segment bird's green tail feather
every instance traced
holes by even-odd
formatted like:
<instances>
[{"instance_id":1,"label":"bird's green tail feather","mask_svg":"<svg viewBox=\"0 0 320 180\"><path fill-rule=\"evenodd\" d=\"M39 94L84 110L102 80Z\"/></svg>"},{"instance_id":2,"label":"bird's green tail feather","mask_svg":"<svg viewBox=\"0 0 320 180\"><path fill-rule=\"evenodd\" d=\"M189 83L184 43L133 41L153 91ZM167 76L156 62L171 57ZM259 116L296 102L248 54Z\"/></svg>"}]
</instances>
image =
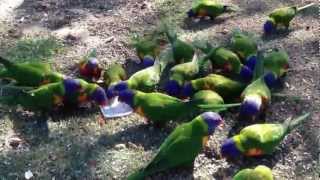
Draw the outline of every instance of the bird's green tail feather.
<instances>
[{"instance_id":1,"label":"bird's green tail feather","mask_svg":"<svg viewBox=\"0 0 320 180\"><path fill-rule=\"evenodd\" d=\"M240 103L234 103L232 104L220 104L204 105L197 105L197 107L198 107L205 111L210 111L219 112L227 110L228 108L237 107L238 107L242 104Z\"/></svg>"},{"instance_id":2,"label":"bird's green tail feather","mask_svg":"<svg viewBox=\"0 0 320 180\"><path fill-rule=\"evenodd\" d=\"M172 29L174 28L170 28L168 22L161 21L163 22L161 22L161 26L160 28L162 32L164 32L171 44L177 39L177 33Z\"/></svg>"},{"instance_id":3,"label":"bird's green tail feather","mask_svg":"<svg viewBox=\"0 0 320 180\"><path fill-rule=\"evenodd\" d=\"M193 46L198 49L202 51L203 53L208 54L209 54L210 51L214 48L208 41L200 40L194 40L192 43Z\"/></svg>"},{"instance_id":4,"label":"bird's green tail feather","mask_svg":"<svg viewBox=\"0 0 320 180\"><path fill-rule=\"evenodd\" d=\"M302 7L297 8L297 11L300 12L315 5L315 3L312 3L308 4Z\"/></svg>"},{"instance_id":5,"label":"bird's green tail feather","mask_svg":"<svg viewBox=\"0 0 320 180\"><path fill-rule=\"evenodd\" d=\"M12 66L14 63L9 61L9 60L6 59L0 56L0 63L4 65L6 67Z\"/></svg>"},{"instance_id":6,"label":"bird's green tail feather","mask_svg":"<svg viewBox=\"0 0 320 180\"><path fill-rule=\"evenodd\" d=\"M143 170L140 170L130 175L127 179L128 180L144 180L146 175L145 174Z\"/></svg>"},{"instance_id":7,"label":"bird's green tail feather","mask_svg":"<svg viewBox=\"0 0 320 180\"><path fill-rule=\"evenodd\" d=\"M310 113L306 113L306 114L300 116L294 119L290 118L289 118L286 120L285 121L283 124L285 126L286 130L286 134L293 130L294 129L302 123L307 119L308 116L309 118Z\"/></svg>"}]
</instances>

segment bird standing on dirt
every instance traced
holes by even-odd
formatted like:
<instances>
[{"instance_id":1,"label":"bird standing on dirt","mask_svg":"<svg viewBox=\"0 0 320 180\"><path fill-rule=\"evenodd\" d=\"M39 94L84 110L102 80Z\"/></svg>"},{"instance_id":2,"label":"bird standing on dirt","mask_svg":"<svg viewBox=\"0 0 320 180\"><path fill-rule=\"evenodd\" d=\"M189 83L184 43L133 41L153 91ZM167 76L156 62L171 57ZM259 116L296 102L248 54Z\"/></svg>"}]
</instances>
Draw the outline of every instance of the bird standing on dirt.
<instances>
[{"instance_id":1,"label":"bird standing on dirt","mask_svg":"<svg viewBox=\"0 0 320 180\"><path fill-rule=\"evenodd\" d=\"M41 86L36 89L28 91L21 90L20 94L17 96L5 96L0 98L0 102L10 105L20 105L27 109L35 111L48 112L58 108L64 105L64 97L67 95L73 94L77 92L82 90L79 82L73 79L66 79L59 82L47 84Z\"/></svg>"},{"instance_id":2,"label":"bird standing on dirt","mask_svg":"<svg viewBox=\"0 0 320 180\"><path fill-rule=\"evenodd\" d=\"M241 97L242 103L240 109L240 117L254 120L256 118L264 111L270 102L271 100L271 93L269 88L265 82L264 78L259 78L247 86L243 92L242 91Z\"/></svg>"},{"instance_id":3,"label":"bird standing on dirt","mask_svg":"<svg viewBox=\"0 0 320 180\"><path fill-rule=\"evenodd\" d=\"M138 91L130 90L119 92L119 100L126 103L132 107L136 113L144 117L155 125L159 125L161 126L171 120L177 120L181 118L185 117L193 113L197 113L207 111L213 111L217 112L225 110L229 107L234 107L240 105L238 104L224 105L222 100L221 102L221 96L209 94L205 95L203 94L195 95L195 98L188 101L183 101L179 99L165 94L159 93L146 93ZM218 104L212 104L216 102Z\"/></svg>"},{"instance_id":4,"label":"bird standing on dirt","mask_svg":"<svg viewBox=\"0 0 320 180\"><path fill-rule=\"evenodd\" d=\"M207 56L211 61L214 70L219 72L219 71L224 74L235 74L240 75L241 79L247 82L251 80L253 75L253 74L252 70L248 67L242 64L241 61L237 55L233 52L223 47L220 47L214 48L209 44L208 43L206 48L202 48L200 47L201 50L207 54Z\"/></svg>"},{"instance_id":5,"label":"bird standing on dirt","mask_svg":"<svg viewBox=\"0 0 320 180\"><path fill-rule=\"evenodd\" d=\"M247 168L240 171L234 176L232 180L273 180L273 177L271 169L263 165L260 165L253 169Z\"/></svg>"},{"instance_id":6,"label":"bird standing on dirt","mask_svg":"<svg viewBox=\"0 0 320 180\"><path fill-rule=\"evenodd\" d=\"M219 16L225 13L228 13L237 11L237 9L236 7L231 5L227 5L223 4L216 0L194 0L192 4L192 8L187 12L187 14L189 18L200 18L209 17L212 19L214 19Z\"/></svg>"},{"instance_id":7,"label":"bird standing on dirt","mask_svg":"<svg viewBox=\"0 0 320 180\"><path fill-rule=\"evenodd\" d=\"M264 155L267 154L272 154L276 148L286 136L288 134L297 126L301 124L309 115L309 112L295 119L290 118L286 120L281 124L256 124L248 126L241 130L240 133L226 140L221 147L221 156L229 158L235 158L242 154L243 155L251 157Z\"/></svg>"},{"instance_id":8,"label":"bird standing on dirt","mask_svg":"<svg viewBox=\"0 0 320 180\"><path fill-rule=\"evenodd\" d=\"M179 125L165 140L161 145L157 154L149 164L145 167L135 173L131 174L128 178L128 180L142 180L151 175L155 173L163 171L180 166L191 166L197 156L203 148L207 146L208 137L214 133L215 128L219 126L223 121L220 115L216 113L212 112L206 112L196 117L190 122Z\"/></svg>"},{"instance_id":9,"label":"bird standing on dirt","mask_svg":"<svg viewBox=\"0 0 320 180\"><path fill-rule=\"evenodd\" d=\"M233 30L231 39L230 44L230 48L242 59L243 63L244 63L252 56L256 55L258 50L258 45L257 40L254 35L248 32L242 31L238 29L234 30Z\"/></svg>"},{"instance_id":10,"label":"bird standing on dirt","mask_svg":"<svg viewBox=\"0 0 320 180\"><path fill-rule=\"evenodd\" d=\"M180 64L176 65L170 69L170 74L169 81L165 84L165 89L168 94L172 96L176 96L180 95L182 87L186 81L192 80L194 78L199 74L201 68L202 70L204 65L206 61L206 57L199 59L195 54L192 61L190 62Z\"/></svg>"},{"instance_id":11,"label":"bird standing on dirt","mask_svg":"<svg viewBox=\"0 0 320 180\"><path fill-rule=\"evenodd\" d=\"M145 92L151 92L155 90L160 80L161 72L162 70L161 65L157 60L154 65L145 69L139 71L133 74L128 80L124 81L122 81L114 85L114 88L108 90L107 94L115 96L121 91L123 91L127 89L132 89L139 90Z\"/></svg>"},{"instance_id":12,"label":"bird standing on dirt","mask_svg":"<svg viewBox=\"0 0 320 180\"><path fill-rule=\"evenodd\" d=\"M107 90L107 97L110 98L114 97L115 95L113 94L114 90L114 85L122 81L124 81L128 78L127 77L126 73L122 66L118 64L113 64L115 65L111 65L108 69L105 70L103 74L104 84Z\"/></svg>"},{"instance_id":13,"label":"bird standing on dirt","mask_svg":"<svg viewBox=\"0 0 320 180\"><path fill-rule=\"evenodd\" d=\"M132 44L135 49L138 56L142 63L142 66L145 68L153 65L157 56L160 54L160 45L157 39L153 37L147 37L147 36L143 38L135 37L132 40Z\"/></svg>"},{"instance_id":14,"label":"bird standing on dirt","mask_svg":"<svg viewBox=\"0 0 320 180\"><path fill-rule=\"evenodd\" d=\"M234 98L235 98L239 97L241 93L246 86L245 84L228 78L224 76L216 74L210 74L208 76L190 81L190 82L186 83L182 90L182 92L183 96L188 97L195 93L196 92L202 90L211 90L216 92L221 96L223 97L225 101L230 101Z\"/></svg>"},{"instance_id":15,"label":"bird standing on dirt","mask_svg":"<svg viewBox=\"0 0 320 180\"><path fill-rule=\"evenodd\" d=\"M86 59L81 61L79 64L79 72L82 77L92 82L95 82L100 79L101 74L102 70L100 66L99 68L99 63L96 57L87 57Z\"/></svg>"},{"instance_id":16,"label":"bird standing on dirt","mask_svg":"<svg viewBox=\"0 0 320 180\"><path fill-rule=\"evenodd\" d=\"M45 84L51 83L58 82L64 79L66 77L65 76L59 73L55 72L53 72L49 64L45 63L36 62L14 63L2 57L0 57L0 63L4 65L5 69L0 70L0 78L4 79L8 79L16 81L17 85L22 86L38 87L39 86Z\"/></svg>"},{"instance_id":17,"label":"bird standing on dirt","mask_svg":"<svg viewBox=\"0 0 320 180\"><path fill-rule=\"evenodd\" d=\"M276 32L282 26L287 30L288 30L291 20L299 13L302 11L315 5L315 3L311 3L307 5L299 8L296 6L287 7L283 7L278 9L276 9L270 13L267 20L264 24L263 28L265 33L268 34L270 34Z\"/></svg>"},{"instance_id":18,"label":"bird standing on dirt","mask_svg":"<svg viewBox=\"0 0 320 180\"><path fill-rule=\"evenodd\" d=\"M171 45L172 52L174 60L175 60L175 64L180 64L182 63L191 61L193 57L195 52L194 47L186 42L181 40L178 36L176 32L171 28L169 26L167 23L163 23L163 30L167 37Z\"/></svg>"}]
</instances>

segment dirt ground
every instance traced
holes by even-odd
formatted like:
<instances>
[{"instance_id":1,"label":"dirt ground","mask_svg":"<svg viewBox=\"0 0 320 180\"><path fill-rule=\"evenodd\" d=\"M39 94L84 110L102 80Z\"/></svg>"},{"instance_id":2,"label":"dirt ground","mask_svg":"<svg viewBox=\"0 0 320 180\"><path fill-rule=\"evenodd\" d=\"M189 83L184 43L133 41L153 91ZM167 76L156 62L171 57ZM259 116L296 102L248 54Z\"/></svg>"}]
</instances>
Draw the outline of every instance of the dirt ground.
<instances>
[{"instance_id":1,"label":"dirt ground","mask_svg":"<svg viewBox=\"0 0 320 180\"><path fill-rule=\"evenodd\" d=\"M74 64L93 48L96 48L99 61L106 67L115 62L123 63L129 59L136 59L133 49L129 45L129 40L132 33L142 34L146 31L153 30L161 17L167 17L180 27L179 32L184 38L205 37L216 43L223 43L227 41L233 29L238 28L253 32L262 37L261 27L266 16L272 9L287 5L304 5L317 0L227 0L224 2L238 5L243 10L235 14L222 16L214 21L195 23L185 20L185 13L191 4L190 0L48 0L0 0L0 55L4 55L10 47L13 47L17 40L27 37L41 37L54 36L62 41L64 50L53 57L52 64L57 70L72 76ZM30 170L36 179L123 179L129 174L146 164L156 153L157 149L172 129L173 124L161 130L145 124L144 120L137 115L109 120L102 127L97 124L96 119L100 112L96 109L59 115L49 122L50 134L44 134L36 128L34 117L15 109L11 110L0 106L0 179L24 179L24 173ZM319 16L319 8L317 7L299 15L292 22L290 32L269 38L262 38L260 46L264 48L284 48L290 56L290 70L285 79L284 87L281 93L300 97L300 99L290 98L274 98L266 116L267 122L280 122L288 117L300 115L304 112L312 112L312 116L303 126L289 135L273 155L257 159L247 158L232 162L220 159L211 153L201 153L197 158L193 167L175 169L154 175L151 179L230 179L240 168L251 167L262 164L272 168L275 179L283 180L320 179L319 159L320 147L320 97ZM223 131L217 130L209 141L210 148L216 149L227 136L230 129L234 126L237 115L235 111L224 114L226 126ZM17 136L23 141L16 147L8 141Z\"/></svg>"}]
</instances>

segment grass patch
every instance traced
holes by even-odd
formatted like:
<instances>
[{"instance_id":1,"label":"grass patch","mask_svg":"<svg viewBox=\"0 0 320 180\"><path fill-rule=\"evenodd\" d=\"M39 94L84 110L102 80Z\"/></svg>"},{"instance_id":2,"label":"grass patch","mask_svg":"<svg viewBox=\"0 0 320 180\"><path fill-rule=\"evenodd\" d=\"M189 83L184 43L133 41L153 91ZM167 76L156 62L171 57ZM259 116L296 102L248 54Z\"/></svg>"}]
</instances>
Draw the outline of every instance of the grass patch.
<instances>
[{"instance_id":1,"label":"grass patch","mask_svg":"<svg viewBox=\"0 0 320 180\"><path fill-rule=\"evenodd\" d=\"M56 38L52 37L47 37L49 38L27 38L19 40L14 47L11 48L7 51L6 56L9 60L16 62L37 61L50 61L50 58L57 53L61 51L63 46L61 42L59 42Z\"/></svg>"}]
</instances>

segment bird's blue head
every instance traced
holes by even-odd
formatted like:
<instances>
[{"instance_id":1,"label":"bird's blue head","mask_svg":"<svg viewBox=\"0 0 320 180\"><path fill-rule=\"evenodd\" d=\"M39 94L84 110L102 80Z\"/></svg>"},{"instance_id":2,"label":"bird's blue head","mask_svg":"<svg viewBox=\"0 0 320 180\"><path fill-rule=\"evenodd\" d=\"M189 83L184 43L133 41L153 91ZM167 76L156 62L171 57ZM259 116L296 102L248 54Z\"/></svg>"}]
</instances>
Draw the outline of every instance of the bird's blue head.
<instances>
[{"instance_id":1,"label":"bird's blue head","mask_svg":"<svg viewBox=\"0 0 320 180\"><path fill-rule=\"evenodd\" d=\"M189 82L187 83L186 83L182 89L182 96L185 97L189 97L193 95L194 94L194 90L191 83Z\"/></svg>"},{"instance_id":2,"label":"bird's blue head","mask_svg":"<svg viewBox=\"0 0 320 180\"><path fill-rule=\"evenodd\" d=\"M264 81L269 88L271 88L275 87L278 81L277 78L274 73L270 72L269 72L265 74L264 77Z\"/></svg>"},{"instance_id":3,"label":"bird's blue head","mask_svg":"<svg viewBox=\"0 0 320 180\"><path fill-rule=\"evenodd\" d=\"M276 30L276 26L273 20L269 19L264 23L263 30L264 28L264 33L266 34L270 34L275 32Z\"/></svg>"},{"instance_id":4,"label":"bird's blue head","mask_svg":"<svg viewBox=\"0 0 320 180\"><path fill-rule=\"evenodd\" d=\"M257 56L253 55L251 57L250 55L247 59L246 58L245 65L251 69L253 71L254 71L257 60Z\"/></svg>"},{"instance_id":5,"label":"bird's blue head","mask_svg":"<svg viewBox=\"0 0 320 180\"><path fill-rule=\"evenodd\" d=\"M253 76L253 71L248 67L244 65L243 67L242 65L240 72L240 76L244 81L248 82L252 80Z\"/></svg>"},{"instance_id":6,"label":"bird's blue head","mask_svg":"<svg viewBox=\"0 0 320 180\"><path fill-rule=\"evenodd\" d=\"M133 105L134 101L134 96L135 94L133 90L128 89L120 92L119 93L119 101L123 102L131 106L131 108L134 104Z\"/></svg>"},{"instance_id":7,"label":"bird's blue head","mask_svg":"<svg viewBox=\"0 0 320 180\"><path fill-rule=\"evenodd\" d=\"M202 113L201 116L202 118L208 126L208 135L212 135L216 127L217 127L221 124L222 124L223 121L221 116L217 113L213 112L204 112L206 113Z\"/></svg>"},{"instance_id":8,"label":"bird's blue head","mask_svg":"<svg viewBox=\"0 0 320 180\"><path fill-rule=\"evenodd\" d=\"M187 14L189 18L196 17L196 14L193 9L190 9L187 13Z\"/></svg>"},{"instance_id":9,"label":"bird's blue head","mask_svg":"<svg viewBox=\"0 0 320 180\"><path fill-rule=\"evenodd\" d=\"M153 65L155 61L153 57L151 56L145 56L142 61L142 64L143 68L147 68L148 67L153 66Z\"/></svg>"},{"instance_id":10,"label":"bird's blue head","mask_svg":"<svg viewBox=\"0 0 320 180\"><path fill-rule=\"evenodd\" d=\"M165 86L165 90L167 93L168 94L172 96L178 96L180 94L181 88L181 87L177 81L173 80L169 80L166 84Z\"/></svg>"},{"instance_id":11,"label":"bird's blue head","mask_svg":"<svg viewBox=\"0 0 320 180\"><path fill-rule=\"evenodd\" d=\"M122 81L118 83L114 86L114 90L117 91L123 91L129 88L128 86L128 82L126 81Z\"/></svg>"},{"instance_id":12,"label":"bird's blue head","mask_svg":"<svg viewBox=\"0 0 320 180\"><path fill-rule=\"evenodd\" d=\"M241 153L241 152L237 147L235 141L234 142L233 138L228 138L230 139L225 140L222 145L221 147L221 151L220 151L222 156L225 157L230 158L234 158L238 157Z\"/></svg>"},{"instance_id":13,"label":"bird's blue head","mask_svg":"<svg viewBox=\"0 0 320 180\"><path fill-rule=\"evenodd\" d=\"M90 98L91 100L95 102L100 106L103 106L107 104L107 97L106 93L102 87L98 87L91 93Z\"/></svg>"},{"instance_id":14,"label":"bird's blue head","mask_svg":"<svg viewBox=\"0 0 320 180\"><path fill-rule=\"evenodd\" d=\"M87 62L87 68L93 70L98 68L99 67L98 60L96 58L92 57L90 57Z\"/></svg>"},{"instance_id":15,"label":"bird's blue head","mask_svg":"<svg viewBox=\"0 0 320 180\"><path fill-rule=\"evenodd\" d=\"M246 116L252 117L258 115L261 109L262 103L262 98L258 95L252 95L245 97L245 98L242 103L240 109L240 115L243 116L243 115Z\"/></svg>"},{"instance_id":16,"label":"bird's blue head","mask_svg":"<svg viewBox=\"0 0 320 180\"><path fill-rule=\"evenodd\" d=\"M66 94L71 94L81 90L81 88L82 88L79 80L73 79L67 78L69 79L64 79L63 82Z\"/></svg>"},{"instance_id":17,"label":"bird's blue head","mask_svg":"<svg viewBox=\"0 0 320 180\"><path fill-rule=\"evenodd\" d=\"M112 99L113 97L117 96L117 91L115 91L114 87L116 87L112 85L110 86L106 89L106 94L108 99Z\"/></svg>"}]
</instances>

